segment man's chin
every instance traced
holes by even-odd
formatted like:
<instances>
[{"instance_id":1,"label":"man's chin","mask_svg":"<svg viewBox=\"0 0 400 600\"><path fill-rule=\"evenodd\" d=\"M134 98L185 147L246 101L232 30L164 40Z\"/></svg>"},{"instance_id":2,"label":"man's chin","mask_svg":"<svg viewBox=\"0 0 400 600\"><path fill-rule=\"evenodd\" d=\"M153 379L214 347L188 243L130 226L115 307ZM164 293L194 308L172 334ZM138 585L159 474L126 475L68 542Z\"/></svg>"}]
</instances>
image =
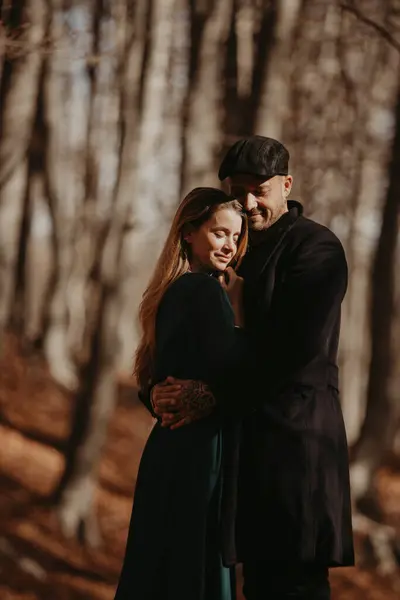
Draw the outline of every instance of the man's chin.
<instances>
[{"instance_id":1,"label":"man's chin","mask_svg":"<svg viewBox=\"0 0 400 600\"><path fill-rule=\"evenodd\" d=\"M262 231L268 228L268 223L265 219L259 220L255 220L253 221L249 219L248 223L250 231Z\"/></svg>"}]
</instances>

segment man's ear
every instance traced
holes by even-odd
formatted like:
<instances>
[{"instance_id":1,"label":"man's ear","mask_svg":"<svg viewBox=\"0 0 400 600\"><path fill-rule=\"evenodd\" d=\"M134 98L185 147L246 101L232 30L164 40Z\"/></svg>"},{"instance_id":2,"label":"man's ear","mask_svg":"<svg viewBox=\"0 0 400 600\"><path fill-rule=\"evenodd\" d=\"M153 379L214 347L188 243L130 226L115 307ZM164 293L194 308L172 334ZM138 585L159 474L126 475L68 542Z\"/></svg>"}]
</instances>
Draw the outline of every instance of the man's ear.
<instances>
[{"instance_id":1,"label":"man's ear","mask_svg":"<svg viewBox=\"0 0 400 600\"><path fill-rule=\"evenodd\" d=\"M293 183L293 178L290 174L286 176L285 175L284 185L285 195L288 196L291 190Z\"/></svg>"}]
</instances>

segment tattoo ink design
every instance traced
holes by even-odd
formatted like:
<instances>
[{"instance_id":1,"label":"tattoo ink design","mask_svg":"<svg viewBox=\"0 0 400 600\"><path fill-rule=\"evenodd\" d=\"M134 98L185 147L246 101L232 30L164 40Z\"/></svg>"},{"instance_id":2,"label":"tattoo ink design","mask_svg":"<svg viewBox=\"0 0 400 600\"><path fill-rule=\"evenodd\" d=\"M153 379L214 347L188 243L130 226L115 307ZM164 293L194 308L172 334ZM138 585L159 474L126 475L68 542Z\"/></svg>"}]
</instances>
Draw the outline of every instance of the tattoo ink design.
<instances>
[{"instance_id":1,"label":"tattoo ink design","mask_svg":"<svg viewBox=\"0 0 400 600\"><path fill-rule=\"evenodd\" d=\"M211 409L215 406L216 402L215 398L212 393L207 384L200 381L191 381L184 385L180 398L183 405L188 408L191 412L193 411Z\"/></svg>"},{"instance_id":2,"label":"tattoo ink design","mask_svg":"<svg viewBox=\"0 0 400 600\"><path fill-rule=\"evenodd\" d=\"M190 381L186 383L181 392L180 399L182 406L182 408L177 416L177 420L180 420L181 424L188 424L203 418L211 414L216 404L216 400L208 386L204 383L200 381Z\"/></svg>"}]
</instances>

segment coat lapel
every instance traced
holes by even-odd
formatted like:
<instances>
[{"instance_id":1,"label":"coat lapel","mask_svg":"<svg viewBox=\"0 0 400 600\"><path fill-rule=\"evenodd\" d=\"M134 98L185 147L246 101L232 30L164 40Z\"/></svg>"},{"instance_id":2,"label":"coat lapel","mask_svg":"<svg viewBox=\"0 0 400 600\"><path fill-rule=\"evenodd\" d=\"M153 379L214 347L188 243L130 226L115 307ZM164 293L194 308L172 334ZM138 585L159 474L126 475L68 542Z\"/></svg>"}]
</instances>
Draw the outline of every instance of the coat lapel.
<instances>
[{"instance_id":1,"label":"coat lapel","mask_svg":"<svg viewBox=\"0 0 400 600\"><path fill-rule=\"evenodd\" d=\"M258 244L251 247L242 264L239 271L239 275L243 277L245 281L244 294L244 302L246 321L250 327L257 327L257 323L254 320L256 314L259 320L267 315L274 291L275 283L275 271L267 272L267 268L271 263L273 258L282 246L288 234L301 214L302 208L299 203L291 202L287 213L265 232L262 239L258 239Z\"/></svg>"},{"instance_id":2,"label":"coat lapel","mask_svg":"<svg viewBox=\"0 0 400 600\"><path fill-rule=\"evenodd\" d=\"M265 270L274 255L282 244L286 236L302 213L302 207L300 203L293 201L288 201L289 211L282 216L279 220L266 231L262 239L258 240L256 244L250 245L249 250L242 263L239 270L239 274L249 281L253 281L259 278Z\"/></svg>"}]
</instances>

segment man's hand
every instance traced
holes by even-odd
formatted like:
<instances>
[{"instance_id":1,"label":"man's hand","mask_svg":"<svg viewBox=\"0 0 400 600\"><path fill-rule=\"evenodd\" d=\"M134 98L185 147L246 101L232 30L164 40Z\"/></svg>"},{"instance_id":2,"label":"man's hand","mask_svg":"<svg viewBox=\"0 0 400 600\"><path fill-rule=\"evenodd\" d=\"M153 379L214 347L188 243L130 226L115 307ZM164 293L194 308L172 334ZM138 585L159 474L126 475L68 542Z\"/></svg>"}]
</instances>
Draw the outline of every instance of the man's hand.
<instances>
[{"instance_id":1,"label":"man's hand","mask_svg":"<svg viewBox=\"0 0 400 600\"><path fill-rule=\"evenodd\" d=\"M167 413L176 413L182 408L182 404L180 400L181 388L182 390L181 383L186 383L186 380L177 380L172 377L167 377L167 379L162 382L155 385L151 392L151 403L155 414L161 417Z\"/></svg>"},{"instance_id":2,"label":"man's hand","mask_svg":"<svg viewBox=\"0 0 400 600\"><path fill-rule=\"evenodd\" d=\"M207 385L200 381L186 380L180 380L169 376L165 381L153 387L151 400L154 412L162 419L162 426L174 429L193 422L209 415L213 410L215 406L215 399Z\"/></svg>"}]
</instances>

